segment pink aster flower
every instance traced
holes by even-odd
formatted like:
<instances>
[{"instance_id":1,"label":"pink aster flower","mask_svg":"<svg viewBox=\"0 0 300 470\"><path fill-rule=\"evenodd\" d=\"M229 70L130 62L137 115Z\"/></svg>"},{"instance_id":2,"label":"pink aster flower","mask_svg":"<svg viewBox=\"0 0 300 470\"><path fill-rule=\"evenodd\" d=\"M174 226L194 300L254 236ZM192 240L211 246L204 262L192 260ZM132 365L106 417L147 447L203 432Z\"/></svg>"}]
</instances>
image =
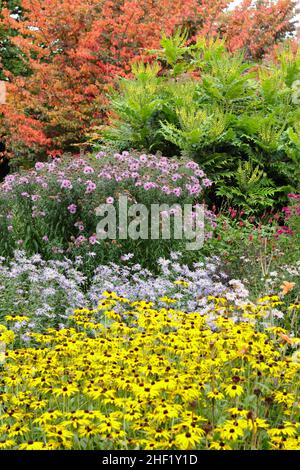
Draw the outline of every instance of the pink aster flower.
<instances>
[{"instance_id":1,"label":"pink aster flower","mask_svg":"<svg viewBox=\"0 0 300 470\"><path fill-rule=\"evenodd\" d=\"M205 175L204 171L200 169L198 169L195 171L195 175L201 178Z\"/></svg>"},{"instance_id":2,"label":"pink aster flower","mask_svg":"<svg viewBox=\"0 0 300 470\"><path fill-rule=\"evenodd\" d=\"M85 237L81 235L82 236L77 237L75 241L75 243L78 247L79 246L85 242L86 240L86 238Z\"/></svg>"},{"instance_id":3,"label":"pink aster flower","mask_svg":"<svg viewBox=\"0 0 300 470\"><path fill-rule=\"evenodd\" d=\"M97 236L95 235L91 235L93 236L89 237L89 242L91 245L95 245L97 242Z\"/></svg>"},{"instance_id":4,"label":"pink aster flower","mask_svg":"<svg viewBox=\"0 0 300 470\"><path fill-rule=\"evenodd\" d=\"M44 169L45 166L44 163L40 162L37 162L35 165L35 169L38 171Z\"/></svg>"},{"instance_id":5,"label":"pink aster flower","mask_svg":"<svg viewBox=\"0 0 300 470\"><path fill-rule=\"evenodd\" d=\"M156 187L156 184L152 182L148 182L144 184L144 188L146 191L152 189Z\"/></svg>"},{"instance_id":6,"label":"pink aster flower","mask_svg":"<svg viewBox=\"0 0 300 470\"><path fill-rule=\"evenodd\" d=\"M196 170L200 167L199 166L196 162L192 161L191 161L186 164L186 168Z\"/></svg>"},{"instance_id":7,"label":"pink aster flower","mask_svg":"<svg viewBox=\"0 0 300 470\"><path fill-rule=\"evenodd\" d=\"M94 169L93 168L89 166L85 166L83 170L83 173L86 174L90 174L94 173Z\"/></svg>"},{"instance_id":8,"label":"pink aster flower","mask_svg":"<svg viewBox=\"0 0 300 470\"><path fill-rule=\"evenodd\" d=\"M144 163L147 162L148 158L147 155L141 155L140 157L140 161Z\"/></svg>"},{"instance_id":9,"label":"pink aster flower","mask_svg":"<svg viewBox=\"0 0 300 470\"><path fill-rule=\"evenodd\" d=\"M96 159L100 159L104 157L105 155L106 157L106 153L102 151L100 151L95 157Z\"/></svg>"},{"instance_id":10,"label":"pink aster flower","mask_svg":"<svg viewBox=\"0 0 300 470\"><path fill-rule=\"evenodd\" d=\"M177 197L181 197L180 196L182 192L182 189L179 187L175 188L173 191L173 195L174 193Z\"/></svg>"},{"instance_id":11,"label":"pink aster flower","mask_svg":"<svg viewBox=\"0 0 300 470\"><path fill-rule=\"evenodd\" d=\"M72 189L73 186L72 185L71 181L66 179L62 181L61 184L61 189L65 188L68 189Z\"/></svg>"},{"instance_id":12,"label":"pink aster flower","mask_svg":"<svg viewBox=\"0 0 300 470\"><path fill-rule=\"evenodd\" d=\"M207 178L205 178L204 180L203 178L203 183L205 187L209 187L212 186L212 181Z\"/></svg>"},{"instance_id":13,"label":"pink aster flower","mask_svg":"<svg viewBox=\"0 0 300 470\"><path fill-rule=\"evenodd\" d=\"M168 186L164 186L161 188L164 193L169 194L171 193L169 192L171 192L169 187Z\"/></svg>"},{"instance_id":14,"label":"pink aster flower","mask_svg":"<svg viewBox=\"0 0 300 470\"><path fill-rule=\"evenodd\" d=\"M77 206L74 204L72 204L68 206L68 210L71 214L75 214L77 211Z\"/></svg>"},{"instance_id":15,"label":"pink aster flower","mask_svg":"<svg viewBox=\"0 0 300 470\"><path fill-rule=\"evenodd\" d=\"M90 180L89 179L86 183L86 193L90 193L94 191L95 191L96 187L97 187L95 183Z\"/></svg>"}]
</instances>

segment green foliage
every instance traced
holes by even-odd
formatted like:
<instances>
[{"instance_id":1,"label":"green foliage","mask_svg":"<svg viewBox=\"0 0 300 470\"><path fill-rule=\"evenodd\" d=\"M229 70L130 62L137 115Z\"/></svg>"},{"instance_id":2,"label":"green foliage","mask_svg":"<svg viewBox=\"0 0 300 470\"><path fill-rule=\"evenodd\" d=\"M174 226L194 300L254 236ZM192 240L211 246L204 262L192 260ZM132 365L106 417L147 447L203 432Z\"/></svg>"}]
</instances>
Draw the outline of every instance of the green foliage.
<instances>
[{"instance_id":1,"label":"green foliage","mask_svg":"<svg viewBox=\"0 0 300 470\"><path fill-rule=\"evenodd\" d=\"M172 38L167 36L168 35L163 34L161 42L162 51L158 50L150 51L152 54L156 54L157 58L167 66L169 70L171 76L175 77L185 72L191 68L191 66L188 62L184 60L184 56L190 52L190 48L186 46L189 35L188 31L185 28L182 32L179 28Z\"/></svg>"},{"instance_id":2,"label":"green foliage","mask_svg":"<svg viewBox=\"0 0 300 470\"><path fill-rule=\"evenodd\" d=\"M229 203L236 207L243 207L248 212L252 212L254 206L257 211L273 205L274 195L283 189L272 186L272 182L268 180L263 170L261 170L257 165L254 169L250 160L245 162L240 162L237 170L233 177L229 179L235 183L231 184L226 184L226 182L218 189L217 194L227 198Z\"/></svg>"},{"instance_id":3,"label":"green foliage","mask_svg":"<svg viewBox=\"0 0 300 470\"><path fill-rule=\"evenodd\" d=\"M120 83L120 95L117 91L113 95L112 100L113 116L116 115L116 118L112 117L112 126L104 130L105 138L114 144L118 149L123 150L129 147L137 149L140 149L146 146L150 149L160 145L162 140L157 133L158 125L155 127L155 116L159 115L167 120L167 116L164 112L164 100L162 94L161 80L157 75L160 67L156 64L152 66L150 65L138 64L133 67L134 80L123 79Z\"/></svg>"},{"instance_id":4,"label":"green foliage","mask_svg":"<svg viewBox=\"0 0 300 470\"><path fill-rule=\"evenodd\" d=\"M4 71L8 71L15 75L21 75L26 76L30 73L27 62L24 57L20 50L12 43L11 38L16 35L15 31L10 28L4 27L2 24L0 27L0 80L5 79ZM20 4L20 0L9 0L7 1L0 1L0 20L1 18L1 11L3 7L8 8L12 14L17 14L22 18L22 10Z\"/></svg>"},{"instance_id":5,"label":"green foliage","mask_svg":"<svg viewBox=\"0 0 300 470\"><path fill-rule=\"evenodd\" d=\"M300 171L300 111L295 84L300 78L300 51L294 54L290 48L281 49L276 60L260 64L248 63L241 52L232 54L226 51L223 41L199 39L195 44L186 46L186 32L179 32L172 38L162 37L162 50L155 51L159 60L151 65L138 65L133 68L134 79L121 80L119 92L114 93L111 103L111 121L109 127L101 130L100 140L112 144L118 149L137 148L141 150L160 151L168 156L181 155L194 159L216 183L215 190L220 198L240 204L253 211L259 211L265 207L286 201L286 192L299 191Z\"/></svg>"}]
</instances>

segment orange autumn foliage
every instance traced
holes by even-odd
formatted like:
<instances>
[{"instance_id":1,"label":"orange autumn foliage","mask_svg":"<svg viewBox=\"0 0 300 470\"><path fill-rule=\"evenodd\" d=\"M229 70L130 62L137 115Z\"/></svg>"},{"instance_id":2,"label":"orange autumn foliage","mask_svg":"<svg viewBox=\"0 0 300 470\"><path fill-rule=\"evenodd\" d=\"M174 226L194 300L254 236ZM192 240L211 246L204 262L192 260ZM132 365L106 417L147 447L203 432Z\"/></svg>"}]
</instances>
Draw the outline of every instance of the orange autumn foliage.
<instances>
[{"instance_id":1,"label":"orange autumn foliage","mask_svg":"<svg viewBox=\"0 0 300 470\"><path fill-rule=\"evenodd\" d=\"M295 285L295 283L293 282L284 281L282 285L279 287L283 290L281 291L282 295L286 295L287 294L294 289Z\"/></svg>"}]
</instances>

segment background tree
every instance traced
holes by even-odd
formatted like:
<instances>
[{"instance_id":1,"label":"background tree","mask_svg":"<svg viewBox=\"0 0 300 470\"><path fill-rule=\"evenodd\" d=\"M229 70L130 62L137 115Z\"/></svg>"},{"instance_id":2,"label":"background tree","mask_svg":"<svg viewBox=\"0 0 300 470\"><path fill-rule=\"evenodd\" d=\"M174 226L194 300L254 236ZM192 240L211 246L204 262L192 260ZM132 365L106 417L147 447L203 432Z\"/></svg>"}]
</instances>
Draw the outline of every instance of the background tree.
<instances>
[{"instance_id":1,"label":"background tree","mask_svg":"<svg viewBox=\"0 0 300 470\"><path fill-rule=\"evenodd\" d=\"M6 80L5 70L15 75L29 75L29 70L26 62L26 58L22 53L13 43L12 38L18 34L18 30L13 28L8 27L2 22L0 25L0 80ZM17 21L21 21L22 15L21 0L10 0L4 1L0 0L0 17L3 21L2 11L4 10L6 15L9 14Z\"/></svg>"},{"instance_id":2,"label":"background tree","mask_svg":"<svg viewBox=\"0 0 300 470\"><path fill-rule=\"evenodd\" d=\"M130 73L131 62L145 56L145 50L158 47L162 31L169 35L180 26L187 27L191 37L199 35L212 36L220 35L226 38L229 49L246 48L248 55L260 56L269 50L270 46L285 37L293 28L292 20L295 3L291 0L263 1L255 2L246 0L238 7L232 10L226 9L231 2L227 0L98 0L19 0L22 15L11 16L11 6L2 9L1 31L9 36L13 48L21 54L22 60L30 70L30 74L15 73L14 61L3 61L6 75L10 82L8 89L8 102L4 112L9 146L14 155L35 156L46 149L51 150L61 149L74 151L74 145L84 141L87 130L93 125L101 124L106 113L107 91L116 78Z\"/></svg>"}]
</instances>

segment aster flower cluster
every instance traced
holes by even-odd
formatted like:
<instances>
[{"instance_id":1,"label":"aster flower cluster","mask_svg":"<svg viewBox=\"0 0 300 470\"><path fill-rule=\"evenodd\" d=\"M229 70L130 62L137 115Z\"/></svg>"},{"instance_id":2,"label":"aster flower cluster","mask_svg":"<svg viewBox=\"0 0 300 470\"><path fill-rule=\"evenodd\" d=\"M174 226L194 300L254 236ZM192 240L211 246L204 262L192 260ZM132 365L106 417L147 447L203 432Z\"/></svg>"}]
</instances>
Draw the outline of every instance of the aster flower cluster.
<instances>
[{"instance_id":1,"label":"aster flower cluster","mask_svg":"<svg viewBox=\"0 0 300 470\"><path fill-rule=\"evenodd\" d=\"M62 261L54 260L45 261L37 254L27 258L25 252L16 251L13 258L9 262L4 258L0 257L0 322L7 318L12 329L23 343L30 341L29 333L33 331L41 331L47 326L63 327L73 309L77 305L85 306L86 302L83 290L85 278L71 261L66 259Z\"/></svg>"},{"instance_id":2,"label":"aster flower cluster","mask_svg":"<svg viewBox=\"0 0 300 470\"><path fill-rule=\"evenodd\" d=\"M187 314L197 311L206 316L211 325L215 318L212 307L215 297L222 297L227 302L235 306L235 314L230 317L236 322L240 322L239 309L245 305L254 305L249 299L249 293L240 280L229 280L221 268L220 260L215 257L202 262L195 263L190 268L182 262L180 253L171 253L171 259L158 259L158 271L154 274L137 263L133 263L131 254L124 255L123 265L112 263L98 266L89 279L83 274L84 266L84 259L78 256L75 261L66 259L45 261L38 255L27 258L24 252L15 252L15 258L8 263L2 258L0 262L0 322L7 324L15 334L18 344L32 343L31 332L43 332L50 326L60 330L70 325L70 317L75 307L86 308L96 308L100 299L112 292L121 297L126 296L131 301L140 301L155 302L162 308L175 305ZM264 328L276 323L287 328L297 325L297 319L294 314L286 310L284 298L287 291L291 290L296 284L282 281L283 294L273 299L272 308L265 312ZM280 292L280 287L272 276L269 286L271 292ZM128 314L125 303L119 303L117 312L125 318ZM218 315L226 313L227 305L218 305ZM293 273L299 275L299 269L294 268Z\"/></svg>"},{"instance_id":3,"label":"aster flower cluster","mask_svg":"<svg viewBox=\"0 0 300 470\"><path fill-rule=\"evenodd\" d=\"M171 253L170 259L159 258L157 262L159 267L159 274L153 274L149 270L142 268L140 264L125 265L121 266L114 263L104 266L99 266L95 272L88 296L93 306L101 296L101 290L116 292L120 296L126 296L130 299L148 299L149 301L170 296L176 300L178 306L188 313L196 310L201 307L204 312L209 303L206 297L210 295L224 296L237 304L248 297L249 293L240 281L231 281L227 279L227 275L221 270L219 258L214 257L204 262L196 262L190 267L182 263L180 253Z\"/></svg>"},{"instance_id":4,"label":"aster flower cluster","mask_svg":"<svg viewBox=\"0 0 300 470\"><path fill-rule=\"evenodd\" d=\"M205 188L209 187L213 184L205 175L196 162L190 161L180 161L155 155L133 154L125 151L121 154L107 154L103 151L93 157L63 159L57 158L49 163L37 162L34 170L25 175L8 175L2 185L2 191L11 192L18 186L26 187L27 185L31 188L32 184L36 184L37 188L49 189L53 180L49 180L49 175L55 176L60 188L72 190L77 183L81 183L86 194L94 192L104 181L119 183L123 182L148 191L155 189L164 194L178 197L185 193L191 196L199 196ZM41 197L37 194L30 194L23 190L22 197L30 197L35 202Z\"/></svg>"},{"instance_id":5,"label":"aster flower cluster","mask_svg":"<svg viewBox=\"0 0 300 470\"><path fill-rule=\"evenodd\" d=\"M6 233L5 244L0 241L1 252L7 255L9 251L18 247L31 252L37 251L49 258L55 255L77 252L82 248L87 249L92 246L101 253L112 251L109 247L98 246L96 235L96 228L99 220L96 215L96 209L101 203L114 204L120 195L127 196L129 204L142 203L149 207L152 203L167 204L191 204L195 206L203 201L204 190L212 184L196 162L167 158L157 155L133 154L126 152L113 154L101 152L93 156L85 156L57 158L50 162L38 162L33 170L22 174L14 174L7 176L1 187L0 206L3 201L3 210L1 210L0 227ZM206 227L206 238L211 237L215 222L215 216L205 208ZM123 251L127 250L123 243Z\"/></svg>"},{"instance_id":6,"label":"aster flower cluster","mask_svg":"<svg viewBox=\"0 0 300 470\"><path fill-rule=\"evenodd\" d=\"M75 307L86 308L96 308L103 292L113 291L132 300L146 299L151 302L159 298L161 306L165 305L164 299L172 296L178 307L189 313L199 309L204 313L212 306L208 296L223 296L236 305L243 303L248 298L248 292L239 281L229 281L220 268L219 258L213 258L201 263L195 263L192 267L182 264L180 253L171 253L171 259L158 259L158 273L154 274L139 264L126 264L131 258L130 254L124 255L122 265L114 263L98 266L88 281L83 273L84 261L82 257L78 257L73 261L66 259L44 261L39 254L27 258L25 252L16 251L14 258L8 263L4 258L0 258L0 322L6 321L22 345L31 341L30 333L43 331L50 326L57 328L63 328L68 324L70 315Z\"/></svg>"}]
</instances>

